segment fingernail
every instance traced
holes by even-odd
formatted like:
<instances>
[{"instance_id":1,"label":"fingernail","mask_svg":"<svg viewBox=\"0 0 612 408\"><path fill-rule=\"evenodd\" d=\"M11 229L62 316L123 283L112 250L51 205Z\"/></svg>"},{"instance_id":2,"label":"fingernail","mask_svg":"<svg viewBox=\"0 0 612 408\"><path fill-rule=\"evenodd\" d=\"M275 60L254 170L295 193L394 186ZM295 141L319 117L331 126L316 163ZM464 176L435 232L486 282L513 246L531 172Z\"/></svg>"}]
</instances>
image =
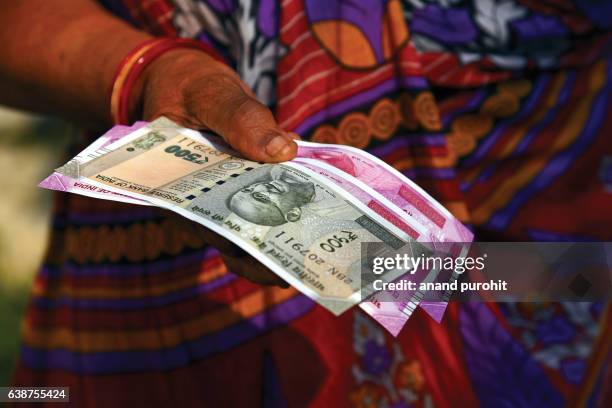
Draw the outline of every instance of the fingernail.
<instances>
[{"instance_id":1,"label":"fingernail","mask_svg":"<svg viewBox=\"0 0 612 408\"><path fill-rule=\"evenodd\" d=\"M279 156L285 153L285 150L291 149L289 143L284 137L280 136L276 136L271 140L267 144L265 149L267 154L271 156Z\"/></svg>"}]
</instances>

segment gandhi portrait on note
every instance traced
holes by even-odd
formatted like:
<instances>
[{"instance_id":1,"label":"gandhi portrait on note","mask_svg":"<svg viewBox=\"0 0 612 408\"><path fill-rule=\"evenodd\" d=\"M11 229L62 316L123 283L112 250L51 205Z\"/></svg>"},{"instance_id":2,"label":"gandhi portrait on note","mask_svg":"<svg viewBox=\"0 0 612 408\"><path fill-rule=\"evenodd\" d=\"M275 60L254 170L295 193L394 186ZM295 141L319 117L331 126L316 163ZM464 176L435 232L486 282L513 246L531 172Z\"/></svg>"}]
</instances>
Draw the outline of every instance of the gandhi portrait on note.
<instances>
[{"instance_id":1,"label":"gandhi portrait on note","mask_svg":"<svg viewBox=\"0 0 612 408\"><path fill-rule=\"evenodd\" d=\"M315 187L313 182L301 178L287 169L280 166L271 169L269 180L257 182L243 187L232 195L229 200L229 208L238 216L252 223L269 226L275 226L300 220L302 213L302 207L313 202L315 195Z\"/></svg>"}]
</instances>

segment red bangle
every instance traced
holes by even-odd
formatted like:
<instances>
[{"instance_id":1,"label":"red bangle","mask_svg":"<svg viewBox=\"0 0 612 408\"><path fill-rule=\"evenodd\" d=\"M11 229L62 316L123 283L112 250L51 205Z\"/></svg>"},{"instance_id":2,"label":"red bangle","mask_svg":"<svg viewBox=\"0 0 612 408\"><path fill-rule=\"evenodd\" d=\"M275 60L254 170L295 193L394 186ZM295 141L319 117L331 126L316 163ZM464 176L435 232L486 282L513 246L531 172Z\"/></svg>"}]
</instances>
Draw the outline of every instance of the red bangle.
<instances>
[{"instance_id":1,"label":"red bangle","mask_svg":"<svg viewBox=\"0 0 612 408\"><path fill-rule=\"evenodd\" d=\"M211 47L207 44L193 39L159 38L155 38L146 41L139 45L131 51L124 58L117 68L110 92L110 109L111 119L114 124L119 124L124 125L129 124L129 101L134 86L144 69L152 62L167 51L180 48L195 49L201 50L222 63L226 61Z\"/></svg>"}]
</instances>

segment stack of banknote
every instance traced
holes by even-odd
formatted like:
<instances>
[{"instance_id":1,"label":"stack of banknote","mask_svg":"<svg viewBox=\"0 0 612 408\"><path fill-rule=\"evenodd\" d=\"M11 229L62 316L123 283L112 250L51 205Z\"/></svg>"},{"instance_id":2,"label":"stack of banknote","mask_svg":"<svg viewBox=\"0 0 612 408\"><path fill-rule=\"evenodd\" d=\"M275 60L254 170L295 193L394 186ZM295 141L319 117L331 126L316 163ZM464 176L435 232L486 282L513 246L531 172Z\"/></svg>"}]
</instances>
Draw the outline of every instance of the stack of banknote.
<instances>
[{"instance_id":1,"label":"stack of banknote","mask_svg":"<svg viewBox=\"0 0 612 408\"><path fill-rule=\"evenodd\" d=\"M418 305L439 323L446 307L445 301L423 301L418 292L392 302L379 299L380 293L364 292L360 277L362 273L362 244L382 242L394 247L455 242L472 242L472 233L418 186L392 167L364 151L346 146L298 142L298 156L292 161L279 164L266 164L243 159L217 136L183 128L163 118L150 123L139 122L130 127L116 126L40 183L41 187L115 201L166 208L200 224L235 243L291 285L338 316L356 304L396 336ZM434 279L436 271L422 271L424 279ZM399 276L388 275L385 279L392 280Z\"/></svg>"}]
</instances>

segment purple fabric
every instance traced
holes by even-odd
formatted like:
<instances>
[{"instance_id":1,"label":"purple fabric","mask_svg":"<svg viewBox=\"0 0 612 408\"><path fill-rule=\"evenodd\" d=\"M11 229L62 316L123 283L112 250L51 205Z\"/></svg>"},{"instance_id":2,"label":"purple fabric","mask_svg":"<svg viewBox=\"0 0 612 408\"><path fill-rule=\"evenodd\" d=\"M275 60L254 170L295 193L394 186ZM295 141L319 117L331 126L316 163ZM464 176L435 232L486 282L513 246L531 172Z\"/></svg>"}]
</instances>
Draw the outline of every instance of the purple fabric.
<instances>
[{"instance_id":1,"label":"purple fabric","mask_svg":"<svg viewBox=\"0 0 612 408\"><path fill-rule=\"evenodd\" d=\"M36 297L32 301L36 306L42 309L51 309L67 307L74 309L104 309L116 311L124 311L156 308L166 306L182 301L193 299L226 285L239 277L230 273L210 282L196 285L170 293L158 296L142 297L129 299L125 298L121 299L77 299L70 297L62 297L50 299Z\"/></svg>"},{"instance_id":2,"label":"purple fabric","mask_svg":"<svg viewBox=\"0 0 612 408\"><path fill-rule=\"evenodd\" d=\"M259 9L257 15L257 22L259 30L268 38L272 38L276 36L278 31L278 6L276 0L261 0L259 5Z\"/></svg>"},{"instance_id":3,"label":"purple fabric","mask_svg":"<svg viewBox=\"0 0 612 408\"><path fill-rule=\"evenodd\" d=\"M276 306L251 318L209 335L204 336L192 341L186 341L174 347L153 351L104 352L80 354L63 349L47 350L34 349L27 346L22 346L22 360L25 365L32 368L61 369L80 374L100 374L133 372L149 370L157 371L174 369L183 366L196 359L201 359L207 356L227 351L245 342L286 324L311 310L314 304L311 300L303 296L296 297Z\"/></svg>"},{"instance_id":4,"label":"purple fabric","mask_svg":"<svg viewBox=\"0 0 612 408\"><path fill-rule=\"evenodd\" d=\"M475 151L462 163L467 168L471 167L477 163L480 163L483 158L487 155L490 150L497 142L507 129L507 125L517 123L516 120L523 121L532 114L535 107L541 102L543 93L550 84L551 79L550 75L546 75L536 82L530 95L521 107L521 111L516 114L516 118L512 121L508 121L506 126L502 125L498 125L494 131L479 143Z\"/></svg>"},{"instance_id":5,"label":"purple fabric","mask_svg":"<svg viewBox=\"0 0 612 408\"><path fill-rule=\"evenodd\" d=\"M423 146L438 147L446 145L446 138L445 134L410 134L406 135L399 135L390 140L368 150L371 154L378 156L386 156L393 153L396 149L408 148L414 146Z\"/></svg>"},{"instance_id":6,"label":"purple fabric","mask_svg":"<svg viewBox=\"0 0 612 408\"><path fill-rule=\"evenodd\" d=\"M487 225L492 228L497 230L506 228L513 218L514 214L533 196L548 186L569 168L573 163L575 158L583 152L595 138L609 112L610 86L605 86L599 93L592 104L590 115L583 130L571 147L560 153L550 161L534 180L530 184L515 195L508 206L501 211L492 216ZM612 59L608 62L607 77L612 77Z\"/></svg>"},{"instance_id":7,"label":"purple fabric","mask_svg":"<svg viewBox=\"0 0 612 408\"><path fill-rule=\"evenodd\" d=\"M551 107L539 123L535 125L526 133L513 152L510 157L515 156L519 153L524 151L533 140L545 128L555 119L558 110L566 101L574 84L575 76L570 74L567 79L559 95L558 102L555 107ZM496 161L489 164L470 184L466 184L461 186L462 191L467 192L471 187L480 182L487 181L498 168L501 163L500 161ZM478 146L475 155L485 155L485 151L491 148L490 139L496 139L507 131L508 126L514 122L507 122L507 125L502 124L484 141ZM537 101L541 100L539 99L533 99L533 104L530 99L517 115L522 120L526 120L528 115L532 114ZM471 155L466 160L466 165L473 162L475 156ZM537 94L540 95L546 87L537 90ZM534 90L534 98L536 93Z\"/></svg>"},{"instance_id":8,"label":"purple fabric","mask_svg":"<svg viewBox=\"0 0 612 408\"><path fill-rule=\"evenodd\" d=\"M235 0L207 0L206 3L219 13L226 14L233 12L237 8L237 4Z\"/></svg>"},{"instance_id":9,"label":"purple fabric","mask_svg":"<svg viewBox=\"0 0 612 408\"><path fill-rule=\"evenodd\" d=\"M416 8L411 23L411 31L414 33L420 33L449 44L461 44L468 43L476 39L478 34L471 17L468 9L443 8L437 5L429 4L423 8Z\"/></svg>"},{"instance_id":10,"label":"purple fabric","mask_svg":"<svg viewBox=\"0 0 612 408\"><path fill-rule=\"evenodd\" d=\"M496 318L485 303L463 303L460 313L460 329L464 339L464 347L463 352L465 361L476 392L482 405L488 407L557 407L563 405L563 398L550 382L542 369L520 345L514 341L510 334L498 323Z\"/></svg>"},{"instance_id":11,"label":"purple fabric","mask_svg":"<svg viewBox=\"0 0 612 408\"><path fill-rule=\"evenodd\" d=\"M518 21L513 24L517 34L522 41L528 41L534 39L544 39L554 37L565 37L568 33L568 29L554 16L539 14L533 14L526 18Z\"/></svg>"},{"instance_id":12,"label":"purple fabric","mask_svg":"<svg viewBox=\"0 0 612 408\"><path fill-rule=\"evenodd\" d=\"M379 62L384 60L382 49L382 26L386 5L386 1L382 0L350 0L346 1L338 0L305 0L305 7L310 23L314 24L321 21L335 20L348 22L360 29L368 40Z\"/></svg>"}]
</instances>

